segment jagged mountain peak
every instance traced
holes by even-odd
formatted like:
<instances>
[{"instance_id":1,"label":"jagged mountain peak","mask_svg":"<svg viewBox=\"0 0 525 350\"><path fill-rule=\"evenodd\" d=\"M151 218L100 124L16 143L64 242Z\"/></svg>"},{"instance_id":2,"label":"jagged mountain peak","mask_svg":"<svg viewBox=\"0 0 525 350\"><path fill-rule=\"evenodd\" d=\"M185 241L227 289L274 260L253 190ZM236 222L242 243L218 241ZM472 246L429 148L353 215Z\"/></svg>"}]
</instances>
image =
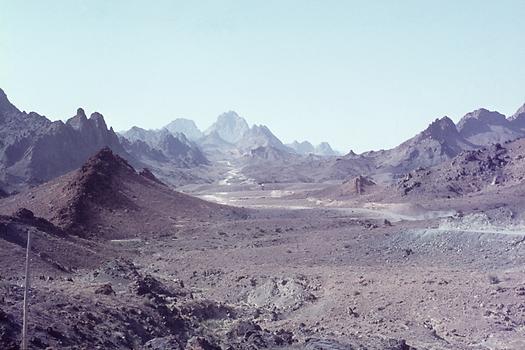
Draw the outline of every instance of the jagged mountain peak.
<instances>
[{"instance_id":1,"label":"jagged mountain peak","mask_svg":"<svg viewBox=\"0 0 525 350\"><path fill-rule=\"evenodd\" d=\"M244 118L240 117L237 112L231 110L220 114L217 119L219 121L241 120L244 120Z\"/></svg>"},{"instance_id":2,"label":"jagged mountain peak","mask_svg":"<svg viewBox=\"0 0 525 350\"><path fill-rule=\"evenodd\" d=\"M9 100L5 92L1 89L0 90L0 112L20 112Z\"/></svg>"},{"instance_id":3,"label":"jagged mountain peak","mask_svg":"<svg viewBox=\"0 0 525 350\"><path fill-rule=\"evenodd\" d=\"M287 145L289 147L299 154L306 155L310 154L315 152L315 149L313 145L308 141L304 141L300 142L296 140L295 139L292 143Z\"/></svg>"},{"instance_id":4,"label":"jagged mountain peak","mask_svg":"<svg viewBox=\"0 0 525 350\"><path fill-rule=\"evenodd\" d=\"M303 155L313 154L323 156L332 156L340 154L333 150L328 142L322 142L315 147L310 141L304 141L300 142L296 140L295 141L287 145L297 153Z\"/></svg>"},{"instance_id":5,"label":"jagged mountain peak","mask_svg":"<svg viewBox=\"0 0 525 350\"><path fill-rule=\"evenodd\" d=\"M230 143L234 143L238 142L249 129L250 129L245 119L239 116L236 112L232 111L228 111L219 115L216 122L206 130L205 134L209 134L215 131L218 133L221 138Z\"/></svg>"},{"instance_id":6,"label":"jagged mountain peak","mask_svg":"<svg viewBox=\"0 0 525 350\"><path fill-rule=\"evenodd\" d=\"M266 134L267 135L272 134L270 130L267 126L260 124L258 124L260 125L254 124L251 129L253 132Z\"/></svg>"},{"instance_id":7,"label":"jagged mountain peak","mask_svg":"<svg viewBox=\"0 0 525 350\"><path fill-rule=\"evenodd\" d=\"M311 143L308 141L304 141L300 142L296 140L295 140L291 143L295 145L300 145L311 146L313 147L312 143Z\"/></svg>"},{"instance_id":8,"label":"jagged mountain peak","mask_svg":"<svg viewBox=\"0 0 525 350\"><path fill-rule=\"evenodd\" d=\"M88 124L88 120L85 112L83 108L78 108L76 114L72 117L66 121L66 124L77 130L79 130L83 128Z\"/></svg>"},{"instance_id":9,"label":"jagged mountain peak","mask_svg":"<svg viewBox=\"0 0 525 350\"><path fill-rule=\"evenodd\" d=\"M456 138L459 136L457 128L453 121L449 117L445 116L441 118L437 118L420 134L420 138L427 138L429 137L436 140L445 142L451 138Z\"/></svg>"},{"instance_id":10,"label":"jagged mountain peak","mask_svg":"<svg viewBox=\"0 0 525 350\"><path fill-rule=\"evenodd\" d=\"M508 118L510 124L516 129L522 132L522 133L525 132L525 104L523 104L512 116Z\"/></svg>"},{"instance_id":11,"label":"jagged mountain peak","mask_svg":"<svg viewBox=\"0 0 525 350\"><path fill-rule=\"evenodd\" d=\"M525 126L525 102L513 115L508 118L508 120L514 123L518 123L521 128L524 124Z\"/></svg>"},{"instance_id":12,"label":"jagged mountain peak","mask_svg":"<svg viewBox=\"0 0 525 350\"><path fill-rule=\"evenodd\" d=\"M457 126L459 133L467 140L473 144L480 146L484 146L496 143L501 143L512 140L523 136L523 132L520 130L519 123L508 119L502 114L498 112L485 109L479 109L465 115L458 123Z\"/></svg>"},{"instance_id":13,"label":"jagged mountain peak","mask_svg":"<svg viewBox=\"0 0 525 350\"><path fill-rule=\"evenodd\" d=\"M474 125L478 125L481 123L486 124L499 125L503 125L508 123L506 117L502 114L498 112L494 111L490 111L484 108L481 108L466 114L458 123L457 127L460 132L463 130L473 126Z\"/></svg>"},{"instance_id":14,"label":"jagged mountain peak","mask_svg":"<svg viewBox=\"0 0 525 350\"><path fill-rule=\"evenodd\" d=\"M259 147L266 147L270 146L280 150L284 150L288 152L293 152L293 150L282 143L270 130L267 126L263 125L254 125L244 133L242 138L238 141L237 145L239 149L243 151L247 151L255 149Z\"/></svg>"},{"instance_id":15,"label":"jagged mountain peak","mask_svg":"<svg viewBox=\"0 0 525 350\"><path fill-rule=\"evenodd\" d=\"M315 154L325 156L332 156L339 155L339 153L333 149L329 143L327 142L321 142L320 144L315 147Z\"/></svg>"},{"instance_id":16,"label":"jagged mountain peak","mask_svg":"<svg viewBox=\"0 0 525 350\"><path fill-rule=\"evenodd\" d=\"M202 137L203 135L202 131L198 128L194 121L189 119L183 118L177 118L165 126L164 128L168 130L173 133L182 133L190 140L194 141Z\"/></svg>"},{"instance_id":17,"label":"jagged mountain peak","mask_svg":"<svg viewBox=\"0 0 525 350\"><path fill-rule=\"evenodd\" d=\"M158 131L160 137L164 138L168 137L173 138L175 138L181 141L181 142L189 144L191 142L187 136L182 132L173 132L167 129L167 128L163 128Z\"/></svg>"},{"instance_id":18,"label":"jagged mountain peak","mask_svg":"<svg viewBox=\"0 0 525 350\"><path fill-rule=\"evenodd\" d=\"M77 108L76 116L82 117L87 119L85 111L83 108L79 107L80 108Z\"/></svg>"},{"instance_id":19,"label":"jagged mountain peak","mask_svg":"<svg viewBox=\"0 0 525 350\"><path fill-rule=\"evenodd\" d=\"M72 117L66 121L66 124L73 128L73 129L81 131L86 128L93 128L99 130L103 132L107 132L108 128L103 115L98 112L93 112L88 118L83 108L78 108L75 116Z\"/></svg>"},{"instance_id":20,"label":"jagged mountain peak","mask_svg":"<svg viewBox=\"0 0 525 350\"><path fill-rule=\"evenodd\" d=\"M98 112L93 112L95 113L92 113L89 119L89 120L93 122L98 129L100 129L107 130L108 128L104 118L102 114Z\"/></svg>"}]
</instances>

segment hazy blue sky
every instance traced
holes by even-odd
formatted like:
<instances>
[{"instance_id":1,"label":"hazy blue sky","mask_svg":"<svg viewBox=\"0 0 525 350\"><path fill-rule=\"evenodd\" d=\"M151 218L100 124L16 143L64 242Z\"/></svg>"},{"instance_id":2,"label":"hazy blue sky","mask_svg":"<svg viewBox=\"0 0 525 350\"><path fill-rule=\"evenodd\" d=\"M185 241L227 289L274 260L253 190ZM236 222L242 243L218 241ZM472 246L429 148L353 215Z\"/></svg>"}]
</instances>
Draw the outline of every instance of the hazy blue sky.
<instances>
[{"instance_id":1,"label":"hazy blue sky","mask_svg":"<svg viewBox=\"0 0 525 350\"><path fill-rule=\"evenodd\" d=\"M481 106L511 115L525 100L525 1L421 1L287 1L130 1L73 1L36 1L0 0L0 86L20 109L36 111L52 119L67 119L81 105L87 112L100 111L117 131L135 125L157 129L177 117L193 118L201 129L207 128L221 111L234 110L251 122L266 124L282 140L307 139L317 142L326 140L342 151L375 149L392 147L421 130L433 119L446 115L456 121L467 112Z\"/></svg>"}]
</instances>

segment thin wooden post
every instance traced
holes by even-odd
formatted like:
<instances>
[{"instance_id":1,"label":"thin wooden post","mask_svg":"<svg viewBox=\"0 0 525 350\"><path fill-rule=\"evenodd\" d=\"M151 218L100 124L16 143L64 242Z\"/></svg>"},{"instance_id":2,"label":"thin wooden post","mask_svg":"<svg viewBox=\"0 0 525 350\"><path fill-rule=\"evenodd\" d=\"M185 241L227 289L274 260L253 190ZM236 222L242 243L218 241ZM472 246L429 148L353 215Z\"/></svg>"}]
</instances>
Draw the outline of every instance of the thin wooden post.
<instances>
[{"instance_id":1,"label":"thin wooden post","mask_svg":"<svg viewBox=\"0 0 525 350\"><path fill-rule=\"evenodd\" d=\"M25 274L24 294L23 307L23 320L22 339L21 350L28 350L28 338L27 334L28 322L27 317L28 319L28 309L30 282L30 262L31 240L31 230L28 230L27 238L26 251Z\"/></svg>"}]
</instances>

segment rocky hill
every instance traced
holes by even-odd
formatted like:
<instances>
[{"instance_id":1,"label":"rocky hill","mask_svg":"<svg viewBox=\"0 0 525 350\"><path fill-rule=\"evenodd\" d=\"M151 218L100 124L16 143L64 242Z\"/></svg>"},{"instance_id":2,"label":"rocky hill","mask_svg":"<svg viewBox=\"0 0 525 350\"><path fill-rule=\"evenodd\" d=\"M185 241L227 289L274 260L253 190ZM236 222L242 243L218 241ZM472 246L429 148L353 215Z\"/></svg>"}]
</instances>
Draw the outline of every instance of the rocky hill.
<instances>
[{"instance_id":1,"label":"rocky hill","mask_svg":"<svg viewBox=\"0 0 525 350\"><path fill-rule=\"evenodd\" d=\"M497 112L489 111L485 109L479 109L466 115L458 122L457 127L458 131L462 137L471 143L479 147L497 143L501 143L518 138L523 136L523 132L514 125L511 120L509 120L503 115Z\"/></svg>"},{"instance_id":2,"label":"rocky hill","mask_svg":"<svg viewBox=\"0 0 525 350\"><path fill-rule=\"evenodd\" d=\"M451 160L430 168L420 168L409 173L397 183L397 188L401 194L407 196L436 197L458 197L490 190L521 187L524 177L523 172L525 168L525 139L519 139L514 141L501 144L496 144L485 148L463 152Z\"/></svg>"},{"instance_id":3,"label":"rocky hill","mask_svg":"<svg viewBox=\"0 0 525 350\"><path fill-rule=\"evenodd\" d=\"M507 119L504 115L484 109L480 109L465 115L456 125L450 118L446 117L435 120L423 131L392 149L366 152L358 155L352 152L340 158L338 162L334 164L327 161L326 166L332 170L333 178L339 178L335 167L339 167L363 169L362 164L365 163L369 165L369 171L361 174L370 175L388 182L394 181L399 177L416 169L432 167L451 160L462 152L478 150L491 145L517 139L525 136L519 125L521 119L519 110L513 117ZM362 166L358 167L356 163L357 159Z\"/></svg>"},{"instance_id":4,"label":"rocky hill","mask_svg":"<svg viewBox=\"0 0 525 350\"><path fill-rule=\"evenodd\" d=\"M435 165L452 158L462 151L468 149L474 149L477 147L463 138L458 131L453 121L448 116L434 121L423 131L414 137L406 141L394 148L386 151L370 152L365 155L373 160L376 166L380 168L385 172L402 173L417 168L431 166Z\"/></svg>"},{"instance_id":5,"label":"rocky hill","mask_svg":"<svg viewBox=\"0 0 525 350\"><path fill-rule=\"evenodd\" d=\"M142 237L171 231L184 220L208 220L215 217L223 218L239 214L236 210L223 206L206 202L172 190L153 177L150 171L137 173L129 163L108 148L104 148L90 159L78 170L57 178L47 183L34 188L30 191L6 198L0 201L0 213L8 214L20 207L28 208L38 216L45 218L69 234L85 237L93 237L106 239Z\"/></svg>"}]
</instances>

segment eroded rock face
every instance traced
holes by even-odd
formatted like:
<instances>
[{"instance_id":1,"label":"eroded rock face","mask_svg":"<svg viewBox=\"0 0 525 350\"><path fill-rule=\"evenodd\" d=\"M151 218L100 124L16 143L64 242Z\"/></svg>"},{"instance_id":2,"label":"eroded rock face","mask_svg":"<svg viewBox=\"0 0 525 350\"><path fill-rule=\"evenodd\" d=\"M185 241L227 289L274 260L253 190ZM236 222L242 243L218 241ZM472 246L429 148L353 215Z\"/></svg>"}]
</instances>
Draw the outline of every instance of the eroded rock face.
<instances>
[{"instance_id":1,"label":"eroded rock face","mask_svg":"<svg viewBox=\"0 0 525 350\"><path fill-rule=\"evenodd\" d=\"M117 153L126 156L126 152L121 145L116 134L112 129L108 129L102 115L94 112L88 119L83 109L79 108L76 114L65 123L61 121L52 122L45 117L33 112L29 113L21 112L9 102L4 92L0 90L0 182L5 182L13 189L17 189L47 181L77 168L91 156L103 147L108 147Z\"/></svg>"}]
</instances>

